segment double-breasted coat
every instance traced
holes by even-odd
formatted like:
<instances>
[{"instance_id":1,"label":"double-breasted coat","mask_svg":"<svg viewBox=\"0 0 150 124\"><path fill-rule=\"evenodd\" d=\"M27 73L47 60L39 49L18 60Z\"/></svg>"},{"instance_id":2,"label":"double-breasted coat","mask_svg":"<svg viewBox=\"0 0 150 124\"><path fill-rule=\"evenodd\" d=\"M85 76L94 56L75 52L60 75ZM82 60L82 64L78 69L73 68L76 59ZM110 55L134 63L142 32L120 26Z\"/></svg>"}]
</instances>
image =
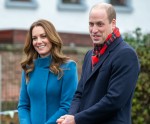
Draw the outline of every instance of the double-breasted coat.
<instances>
[{"instance_id":1,"label":"double-breasted coat","mask_svg":"<svg viewBox=\"0 0 150 124\"><path fill-rule=\"evenodd\" d=\"M132 99L138 77L138 76L140 69L138 58L134 50L125 42L123 40L120 36L109 46L105 53L101 56L99 61L96 65L92 71L91 57L92 55L92 50L88 51L85 57L82 69L82 73L76 93L71 105L71 107L69 113L75 116L75 120L76 124L131 124L131 113Z\"/></svg>"}]
</instances>

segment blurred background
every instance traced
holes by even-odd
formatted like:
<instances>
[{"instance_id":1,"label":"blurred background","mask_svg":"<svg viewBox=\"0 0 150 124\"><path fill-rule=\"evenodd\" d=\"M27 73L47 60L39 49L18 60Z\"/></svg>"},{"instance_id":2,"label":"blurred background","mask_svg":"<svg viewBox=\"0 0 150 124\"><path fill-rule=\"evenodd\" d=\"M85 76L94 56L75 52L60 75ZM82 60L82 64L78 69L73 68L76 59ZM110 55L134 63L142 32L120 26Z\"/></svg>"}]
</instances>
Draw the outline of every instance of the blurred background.
<instances>
[{"instance_id":1,"label":"blurred background","mask_svg":"<svg viewBox=\"0 0 150 124\"><path fill-rule=\"evenodd\" d=\"M63 50L65 54L66 54L76 61L78 65L78 73L80 79L81 69L85 53L92 47L92 42L89 36L88 27L88 19L90 10L93 5L99 2L105 2L110 3L114 5L117 13L117 26L120 30L124 39L136 50L140 60L141 65L141 69L133 101L132 115L132 119L133 124L150 124L150 22L150 14L148 14L150 11L150 0L88 0L0 0L0 124L19 124L18 119L17 110L17 106L20 87L21 73L21 68L20 63L22 56L22 50L24 43L27 31L33 22L39 19L46 19L52 22L56 28L62 39L64 44Z\"/></svg>"}]
</instances>

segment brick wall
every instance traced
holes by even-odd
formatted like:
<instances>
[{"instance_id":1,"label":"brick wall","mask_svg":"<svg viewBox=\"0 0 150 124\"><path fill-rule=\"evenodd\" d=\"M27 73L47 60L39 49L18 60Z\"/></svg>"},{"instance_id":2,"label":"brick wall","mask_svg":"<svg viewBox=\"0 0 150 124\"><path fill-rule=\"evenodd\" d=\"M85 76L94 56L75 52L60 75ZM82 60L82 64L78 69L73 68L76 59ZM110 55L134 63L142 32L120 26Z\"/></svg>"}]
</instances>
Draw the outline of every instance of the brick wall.
<instances>
[{"instance_id":1,"label":"brick wall","mask_svg":"<svg viewBox=\"0 0 150 124\"><path fill-rule=\"evenodd\" d=\"M64 43L64 45L69 45L73 43L74 44L77 46L84 46L84 47L88 46L92 46L92 42L89 35L87 34L82 34L68 33L59 33Z\"/></svg>"},{"instance_id":2,"label":"brick wall","mask_svg":"<svg viewBox=\"0 0 150 124\"><path fill-rule=\"evenodd\" d=\"M20 81L20 77L21 71L20 64L21 56L19 51L15 52L9 51L1 51L0 53L2 61L2 100L5 101L9 101L16 100L14 101L18 100L18 95L20 84L19 86Z\"/></svg>"},{"instance_id":3,"label":"brick wall","mask_svg":"<svg viewBox=\"0 0 150 124\"><path fill-rule=\"evenodd\" d=\"M25 39L27 32L27 30L1 30L0 33L0 44L24 44ZM83 34L71 33L59 32L60 35L63 41L64 45L68 46L73 43L74 44L77 46L92 46L92 44L89 34Z\"/></svg>"},{"instance_id":4,"label":"brick wall","mask_svg":"<svg viewBox=\"0 0 150 124\"><path fill-rule=\"evenodd\" d=\"M20 44L24 43L24 42L27 32L26 30L0 30L0 44L9 44L22 43Z\"/></svg>"}]
</instances>

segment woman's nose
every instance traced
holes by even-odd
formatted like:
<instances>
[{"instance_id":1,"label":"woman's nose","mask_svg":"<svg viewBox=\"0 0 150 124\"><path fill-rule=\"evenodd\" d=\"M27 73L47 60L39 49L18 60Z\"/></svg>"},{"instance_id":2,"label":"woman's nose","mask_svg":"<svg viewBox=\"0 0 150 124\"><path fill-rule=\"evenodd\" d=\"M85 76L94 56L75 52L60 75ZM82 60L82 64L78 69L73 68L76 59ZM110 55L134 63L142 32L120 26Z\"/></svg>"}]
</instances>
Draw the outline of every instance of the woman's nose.
<instances>
[{"instance_id":1,"label":"woman's nose","mask_svg":"<svg viewBox=\"0 0 150 124\"><path fill-rule=\"evenodd\" d=\"M42 43L42 39L40 38L38 38L37 41L37 43Z\"/></svg>"}]
</instances>

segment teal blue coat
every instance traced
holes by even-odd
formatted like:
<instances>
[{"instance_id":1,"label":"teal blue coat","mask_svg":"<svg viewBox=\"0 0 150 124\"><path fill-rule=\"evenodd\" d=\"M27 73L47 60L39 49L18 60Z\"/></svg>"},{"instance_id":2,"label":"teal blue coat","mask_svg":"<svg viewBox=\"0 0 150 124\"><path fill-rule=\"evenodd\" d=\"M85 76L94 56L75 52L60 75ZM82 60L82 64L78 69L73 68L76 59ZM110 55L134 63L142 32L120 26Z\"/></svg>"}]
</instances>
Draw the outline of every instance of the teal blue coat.
<instances>
[{"instance_id":1,"label":"teal blue coat","mask_svg":"<svg viewBox=\"0 0 150 124\"><path fill-rule=\"evenodd\" d=\"M38 58L35 62L35 67L34 71L30 74L30 80L28 84L26 84L25 79L25 75L23 71L22 76L22 82L18 107L19 118L20 124L56 124L56 120L61 116L67 113L68 113L68 109L70 108L70 104L72 100L72 98L76 89L78 80L76 63L74 61L70 60L66 63L61 65L61 67L63 70L64 74L62 78L60 79L54 73L49 70L49 66L51 62L51 57L48 57L44 58Z\"/></svg>"}]
</instances>

